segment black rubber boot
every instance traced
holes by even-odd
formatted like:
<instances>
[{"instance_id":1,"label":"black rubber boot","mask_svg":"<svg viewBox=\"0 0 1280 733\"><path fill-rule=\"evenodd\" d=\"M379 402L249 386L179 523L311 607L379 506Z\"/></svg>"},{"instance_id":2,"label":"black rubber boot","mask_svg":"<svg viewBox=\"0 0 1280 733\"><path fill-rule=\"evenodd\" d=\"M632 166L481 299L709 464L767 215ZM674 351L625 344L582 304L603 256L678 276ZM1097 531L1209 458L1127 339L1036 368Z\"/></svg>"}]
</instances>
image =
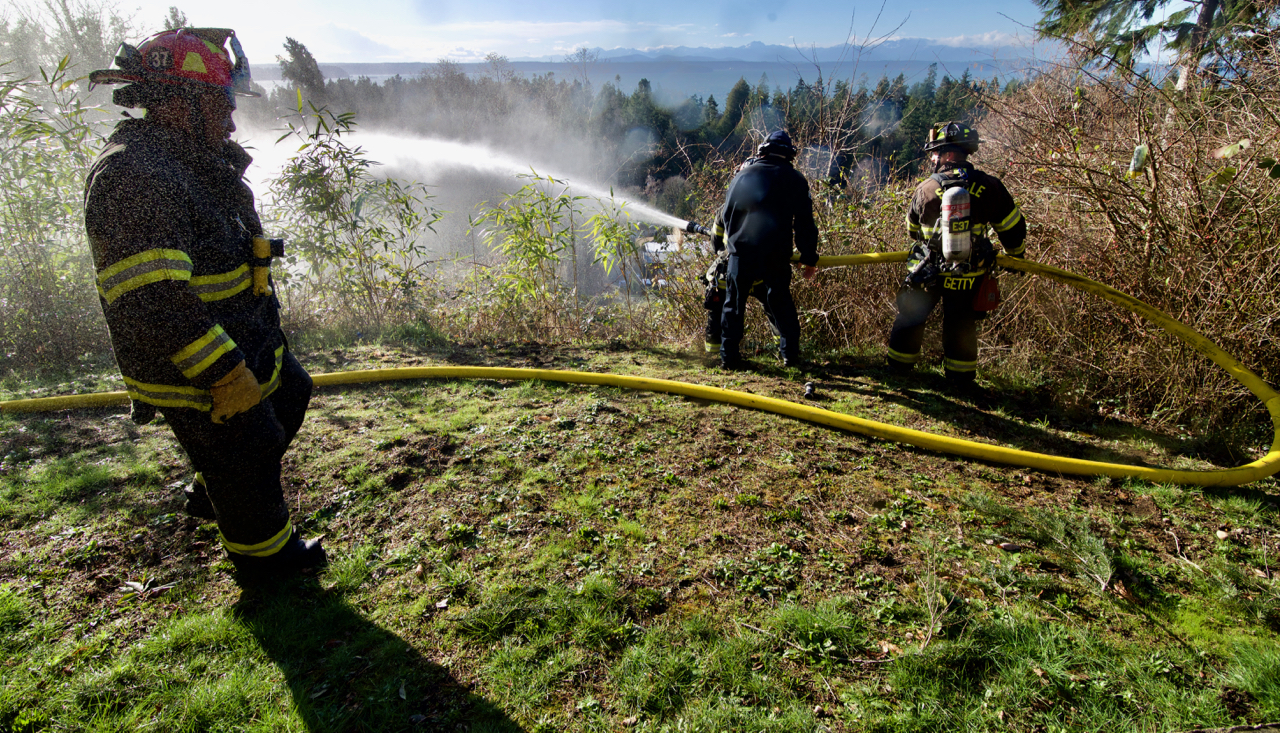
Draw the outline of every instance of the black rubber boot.
<instances>
[{"instance_id":1,"label":"black rubber boot","mask_svg":"<svg viewBox=\"0 0 1280 733\"><path fill-rule=\"evenodd\" d=\"M191 483L182 490L186 499L184 510L188 515L202 519L212 521L216 520L216 513L207 492L202 475L197 472Z\"/></svg>"},{"instance_id":2,"label":"black rubber boot","mask_svg":"<svg viewBox=\"0 0 1280 733\"><path fill-rule=\"evenodd\" d=\"M264 557L255 557L227 551L236 571L237 579L243 582L254 582L282 578L294 575L308 569L321 567L327 564L327 555L318 539L306 540L301 537L299 530L295 527L289 540L277 553Z\"/></svg>"},{"instance_id":3,"label":"black rubber boot","mask_svg":"<svg viewBox=\"0 0 1280 733\"><path fill-rule=\"evenodd\" d=\"M946 369L946 382L948 391L957 396L971 400L989 399L992 395L976 381L976 372L954 372Z\"/></svg>"},{"instance_id":4,"label":"black rubber boot","mask_svg":"<svg viewBox=\"0 0 1280 733\"><path fill-rule=\"evenodd\" d=\"M783 366L787 368L808 369L810 365L808 361L804 359L799 355L790 356L784 355L782 357Z\"/></svg>"},{"instance_id":5,"label":"black rubber boot","mask_svg":"<svg viewBox=\"0 0 1280 733\"><path fill-rule=\"evenodd\" d=\"M892 358L886 358L886 365L890 373L894 375L908 375L913 373L915 369L915 364L910 364L898 361Z\"/></svg>"}]
</instances>

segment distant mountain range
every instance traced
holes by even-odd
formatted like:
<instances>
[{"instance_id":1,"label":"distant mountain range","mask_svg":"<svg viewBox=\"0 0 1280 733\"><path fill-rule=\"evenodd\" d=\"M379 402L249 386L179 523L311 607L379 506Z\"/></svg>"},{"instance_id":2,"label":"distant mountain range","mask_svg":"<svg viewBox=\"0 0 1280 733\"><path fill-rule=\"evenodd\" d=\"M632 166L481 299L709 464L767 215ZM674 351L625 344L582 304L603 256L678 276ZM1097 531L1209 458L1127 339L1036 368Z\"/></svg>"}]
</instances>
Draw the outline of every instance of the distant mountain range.
<instances>
[{"instance_id":1,"label":"distant mountain range","mask_svg":"<svg viewBox=\"0 0 1280 733\"><path fill-rule=\"evenodd\" d=\"M1029 54L1027 49L997 42L998 37L974 37L971 43L940 43L934 39L914 38L897 39L863 47L847 45L820 47L769 45L757 41L741 47L666 47L646 50L628 49L594 49L601 60L623 63L663 60L691 62L714 61L730 61L776 63L799 63L817 61L821 63L850 62L855 59L866 61L964 62L978 60L986 61L1024 58ZM522 58L518 61L560 61L564 59Z\"/></svg>"},{"instance_id":2,"label":"distant mountain range","mask_svg":"<svg viewBox=\"0 0 1280 733\"><path fill-rule=\"evenodd\" d=\"M740 77L754 86L766 75L770 86L791 87L801 78L811 83L821 74L825 80L841 78L873 85L883 76L905 75L910 83L921 79L930 65L937 63L939 76L959 77L966 71L978 79L1021 77L1035 62L1032 57L1046 53L1044 46L1034 49L999 42L998 38L977 37L972 44L941 43L930 39L899 39L864 48L846 46L799 48L755 42L739 47L673 47L653 49L594 49L598 60L589 66L587 76L595 87L609 82L630 93L642 77L649 80L657 100L675 105L692 95L724 97ZM412 77L431 69L433 62L400 63L320 63L320 67L327 79L367 77L379 82L396 75ZM560 58L512 58L513 69L526 76L553 73L559 78L580 79L581 70ZM254 72L259 81L280 81L279 67L271 65ZM484 74L490 67L484 63L458 63L458 68L467 74Z\"/></svg>"}]
</instances>

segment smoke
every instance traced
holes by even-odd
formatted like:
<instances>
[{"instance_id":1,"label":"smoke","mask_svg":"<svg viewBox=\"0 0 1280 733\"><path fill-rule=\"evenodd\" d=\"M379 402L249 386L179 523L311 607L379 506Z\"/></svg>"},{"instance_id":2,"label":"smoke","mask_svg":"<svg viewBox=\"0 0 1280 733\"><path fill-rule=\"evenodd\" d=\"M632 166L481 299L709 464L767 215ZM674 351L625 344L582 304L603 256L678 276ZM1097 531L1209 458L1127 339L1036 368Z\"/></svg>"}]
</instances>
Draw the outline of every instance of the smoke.
<instances>
[{"instance_id":1,"label":"smoke","mask_svg":"<svg viewBox=\"0 0 1280 733\"><path fill-rule=\"evenodd\" d=\"M620 207L622 215L638 222L683 229L685 222L607 186L587 179L582 173L557 168L549 161L524 158L484 144L383 132L356 132L343 140L348 146L361 148L369 158L382 164L377 173L383 176L420 182L428 185L434 198L431 205L446 213L435 228L440 241L431 249L443 252L458 251L463 245L470 246L468 215L474 214L481 206L497 204L505 193L509 193L528 183L521 175L537 175L563 181L573 194L585 196L583 209L593 210L612 201ZM246 174L254 191L263 196L288 159L296 150L296 141L289 138L275 144L277 135L255 132L241 140L250 149L255 161Z\"/></svg>"},{"instance_id":2,"label":"smoke","mask_svg":"<svg viewBox=\"0 0 1280 733\"><path fill-rule=\"evenodd\" d=\"M328 82L323 101L332 111L354 111L357 131L342 138L345 145L362 147L368 158L382 164L374 174L426 184L435 197L431 206L447 214L436 226L439 243L431 248L443 252L456 251L459 240L470 249L469 220L481 206L494 205L529 181L517 177L534 173L567 182L573 194L622 204L622 211L634 221L682 228L685 222L640 201L641 186L650 173L661 142L656 132L632 119L626 95L608 85L599 89L550 74L523 76L514 73L502 57L493 58L490 71L477 75L465 74L458 65L441 61L413 78L394 77L379 85L366 79L339 79ZM292 94L277 93L260 100L245 100L236 120L242 127L242 143L253 146L256 160L248 175L260 197L300 141L291 135L275 146L279 116L297 107Z\"/></svg>"}]
</instances>

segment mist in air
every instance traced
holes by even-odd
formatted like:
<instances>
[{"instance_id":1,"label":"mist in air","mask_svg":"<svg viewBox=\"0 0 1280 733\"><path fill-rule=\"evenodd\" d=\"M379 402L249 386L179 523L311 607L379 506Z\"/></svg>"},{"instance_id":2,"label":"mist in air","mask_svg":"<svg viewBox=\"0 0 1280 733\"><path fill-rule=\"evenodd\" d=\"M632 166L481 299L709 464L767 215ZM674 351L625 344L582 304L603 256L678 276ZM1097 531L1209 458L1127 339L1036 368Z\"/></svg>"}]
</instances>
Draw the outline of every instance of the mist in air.
<instances>
[{"instance_id":1,"label":"mist in air","mask_svg":"<svg viewBox=\"0 0 1280 733\"><path fill-rule=\"evenodd\" d=\"M480 143L428 138L382 132L357 132L343 138L347 146L363 148L368 158L382 164L374 170L377 175L421 182L431 187L432 205L447 213L436 228L442 238L460 241L468 223L468 215L474 215L482 204L497 205L505 193L516 190L528 182L523 176L535 174L564 182L571 194L589 197L582 203L585 210L593 210L612 201L617 204L621 215L635 222L683 229L687 222L650 206L609 186L584 180L581 175L525 160ZM255 162L246 173L253 188L261 196L268 190L270 183L298 147L293 137L274 145L276 134L258 133L241 141L251 149ZM453 249L446 240L439 249Z\"/></svg>"}]
</instances>

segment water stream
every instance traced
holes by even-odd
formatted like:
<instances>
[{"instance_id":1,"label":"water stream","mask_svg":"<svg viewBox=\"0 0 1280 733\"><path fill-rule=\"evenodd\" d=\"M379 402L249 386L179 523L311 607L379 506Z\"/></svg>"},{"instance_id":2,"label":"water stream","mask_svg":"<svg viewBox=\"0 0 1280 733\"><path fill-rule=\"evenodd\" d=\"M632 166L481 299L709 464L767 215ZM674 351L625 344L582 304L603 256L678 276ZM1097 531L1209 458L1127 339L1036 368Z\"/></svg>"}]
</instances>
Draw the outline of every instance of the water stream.
<instances>
[{"instance_id":1,"label":"water stream","mask_svg":"<svg viewBox=\"0 0 1280 733\"><path fill-rule=\"evenodd\" d=\"M363 147L369 158L385 164L384 170L398 177L411 177L431 185L445 185L439 178L450 169L463 168L515 180L517 175L531 173L531 165L502 152L481 144L371 132L358 132L344 138L346 145ZM633 219L657 225L683 229L686 222L629 197L613 192L607 187L581 181L549 168L538 166L534 169L539 175L563 181L573 192L605 201L612 200L621 205L623 212ZM296 151L296 143L290 138L276 146L270 142L275 138L265 135L251 137L246 144L254 145L252 152L255 162L248 172L251 183L259 193L265 191L268 182L281 168L288 157Z\"/></svg>"}]
</instances>

